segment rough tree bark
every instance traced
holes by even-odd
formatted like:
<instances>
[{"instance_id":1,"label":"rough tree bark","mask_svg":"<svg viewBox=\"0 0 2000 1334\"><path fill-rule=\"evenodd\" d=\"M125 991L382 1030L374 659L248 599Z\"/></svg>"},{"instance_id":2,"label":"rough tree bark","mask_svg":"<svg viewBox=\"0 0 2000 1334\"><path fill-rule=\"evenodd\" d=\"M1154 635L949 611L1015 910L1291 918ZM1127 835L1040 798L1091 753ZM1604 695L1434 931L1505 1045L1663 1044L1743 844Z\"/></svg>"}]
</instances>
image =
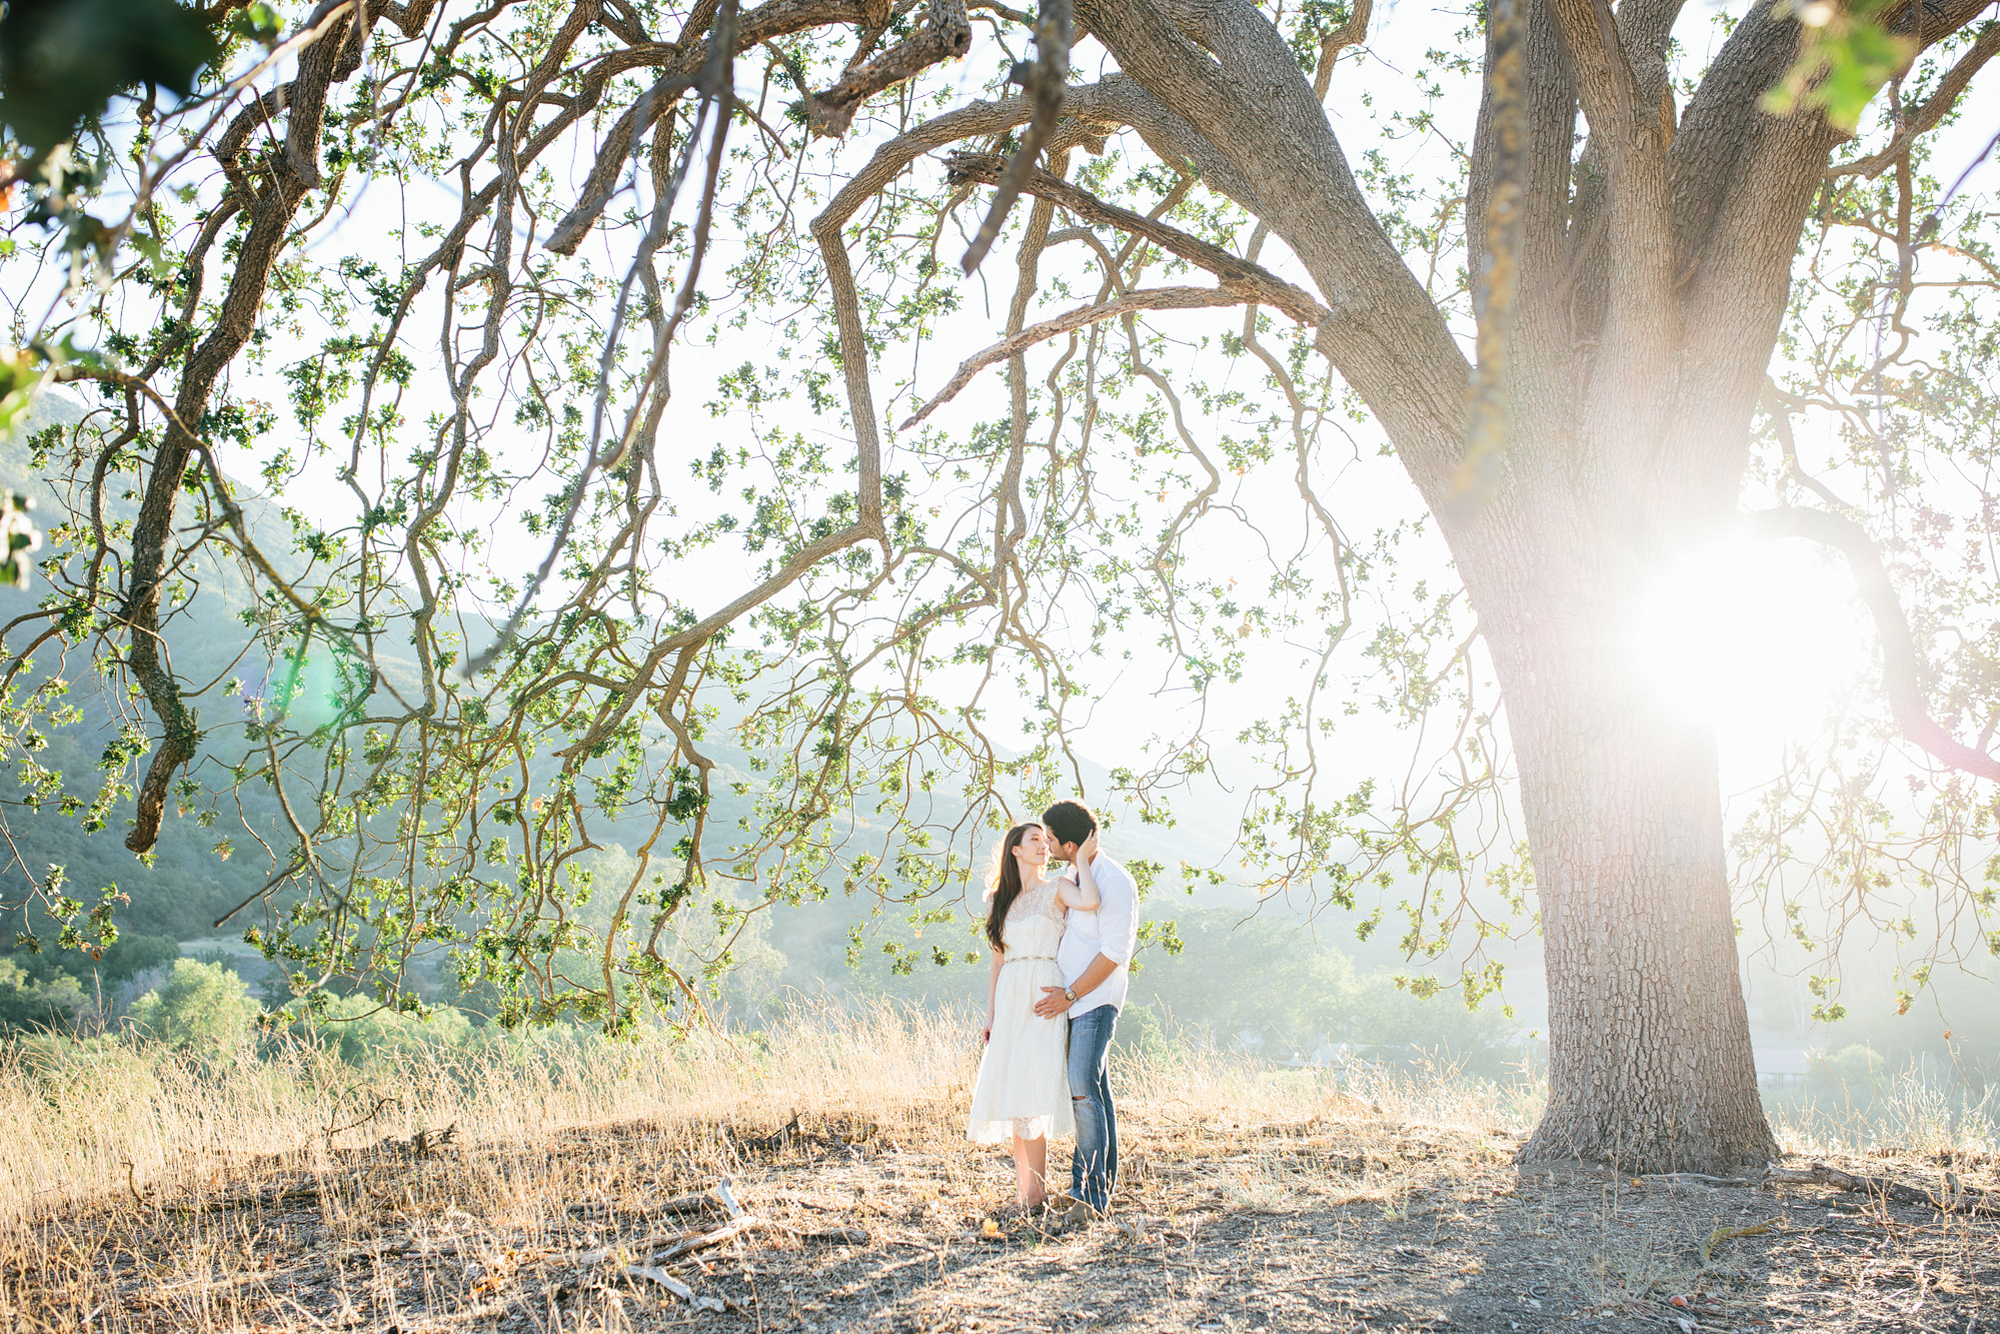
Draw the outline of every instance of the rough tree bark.
<instances>
[{"instance_id":1,"label":"rough tree bark","mask_svg":"<svg viewBox=\"0 0 2000 1334\"><path fill-rule=\"evenodd\" d=\"M1541 908L1550 1002L1551 1090L1548 1111L1523 1156L1611 1161L1631 1171L1726 1171L1776 1152L1758 1099L1726 877L1713 737L1665 714L1628 681L1613 640L1651 570L1732 520L1748 452L1750 421L1781 323L1802 223L1840 135L1816 115L1772 118L1756 102L1794 60L1798 30L1785 5L1761 2L1743 20L1680 117L1667 84L1666 49L1680 0L1529 0L1522 8L1525 87L1518 309L1507 376L1511 425L1506 456L1488 492L1469 505L1452 492L1464 434L1465 359L1365 205L1321 107L1272 26L1247 0L1175 0L1155 6L1080 0L1079 16L1153 99L1232 169L1205 175L1292 246L1330 308L1318 344L1375 413L1443 529L1478 612L1506 700ZM1904 10L1897 26L1930 43L1972 21L1985 6L1966 0L1933 0ZM1497 138L1489 95L1476 140L1469 217L1479 218L1493 189ZM1469 225L1471 272L1480 273L1482 229ZM1582 154L1571 156L1580 112L1590 130Z\"/></svg>"},{"instance_id":2,"label":"rough tree bark","mask_svg":"<svg viewBox=\"0 0 2000 1334\"><path fill-rule=\"evenodd\" d=\"M1758 1100L1725 863L1715 746L1708 728L1664 709L1630 673L1616 642L1628 607L1654 564L1619 526L1638 506L1590 515L1553 502L1544 521L1526 525L1504 572L1484 567L1475 601L1506 696L1510 734L1519 763L1523 814L1534 860L1548 988L1550 1095L1545 1115L1523 1152L1525 1158L1612 1161L1629 1171L1716 1171L1769 1161L1777 1149Z\"/></svg>"}]
</instances>

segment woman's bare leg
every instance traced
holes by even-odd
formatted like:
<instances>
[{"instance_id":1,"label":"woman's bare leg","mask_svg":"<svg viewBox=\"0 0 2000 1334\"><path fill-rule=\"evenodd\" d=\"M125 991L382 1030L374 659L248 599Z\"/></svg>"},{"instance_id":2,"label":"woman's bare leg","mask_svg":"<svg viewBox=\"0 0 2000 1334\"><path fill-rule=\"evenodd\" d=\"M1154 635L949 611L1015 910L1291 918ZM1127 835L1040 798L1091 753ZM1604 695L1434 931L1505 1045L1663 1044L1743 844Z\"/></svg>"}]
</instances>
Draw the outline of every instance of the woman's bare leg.
<instances>
[{"instance_id":1,"label":"woman's bare leg","mask_svg":"<svg viewBox=\"0 0 2000 1334\"><path fill-rule=\"evenodd\" d=\"M1046 1200L1047 1143L1046 1136L1027 1140L1017 1135L1012 1140L1013 1155L1017 1171L1017 1202L1028 1209L1038 1206Z\"/></svg>"}]
</instances>

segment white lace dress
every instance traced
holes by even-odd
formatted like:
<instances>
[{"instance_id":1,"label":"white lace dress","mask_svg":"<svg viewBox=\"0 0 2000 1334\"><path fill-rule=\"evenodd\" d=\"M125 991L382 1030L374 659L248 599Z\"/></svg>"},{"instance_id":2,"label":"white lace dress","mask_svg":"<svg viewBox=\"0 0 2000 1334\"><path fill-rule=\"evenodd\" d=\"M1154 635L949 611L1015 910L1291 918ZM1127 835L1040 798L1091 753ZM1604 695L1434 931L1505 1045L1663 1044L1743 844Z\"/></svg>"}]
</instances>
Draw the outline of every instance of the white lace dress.
<instances>
[{"instance_id":1,"label":"white lace dress","mask_svg":"<svg viewBox=\"0 0 2000 1334\"><path fill-rule=\"evenodd\" d=\"M976 1143L1000 1143L1017 1134L1025 1139L1073 1135L1075 1128L1066 1068L1068 1027L1066 1017L1042 1018L1032 1011L1046 986L1062 987L1063 978L1054 956L1063 932L1066 910L1057 897L1057 885L1053 882L1022 894L1011 907L1003 926L1004 960L995 988L992 1035L984 1053L972 1100L967 1136Z\"/></svg>"}]
</instances>

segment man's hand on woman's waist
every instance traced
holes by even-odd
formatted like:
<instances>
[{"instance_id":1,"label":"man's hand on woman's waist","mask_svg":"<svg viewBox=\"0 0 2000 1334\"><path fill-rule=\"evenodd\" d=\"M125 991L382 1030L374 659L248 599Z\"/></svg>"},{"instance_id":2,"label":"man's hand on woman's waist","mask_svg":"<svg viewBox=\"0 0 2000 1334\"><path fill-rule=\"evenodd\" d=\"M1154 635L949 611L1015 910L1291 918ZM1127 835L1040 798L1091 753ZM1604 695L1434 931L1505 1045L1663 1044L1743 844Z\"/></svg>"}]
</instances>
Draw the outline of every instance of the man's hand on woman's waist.
<instances>
[{"instance_id":1,"label":"man's hand on woman's waist","mask_svg":"<svg viewBox=\"0 0 2000 1334\"><path fill-rule=\"evenodd\" d=\"M1064 1014L1076 999L1086 996L1112 975L1120 965L1117 961L1099 952L1076 980L1067 987L1043 987L1043 997L1034 1005L1034 1013L1045 1018L1053 1018Z\"/></svg>"}]
</instances>

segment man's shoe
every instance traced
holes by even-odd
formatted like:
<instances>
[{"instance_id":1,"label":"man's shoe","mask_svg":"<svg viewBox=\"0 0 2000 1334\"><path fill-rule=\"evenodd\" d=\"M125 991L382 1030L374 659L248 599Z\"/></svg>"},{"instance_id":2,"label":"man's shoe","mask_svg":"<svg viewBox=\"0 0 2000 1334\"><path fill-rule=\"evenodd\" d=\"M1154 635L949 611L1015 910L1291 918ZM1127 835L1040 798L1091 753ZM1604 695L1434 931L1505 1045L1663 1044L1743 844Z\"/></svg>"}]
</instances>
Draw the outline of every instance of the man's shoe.
<instances>
[{"instance_id":1,"label":"man's shoe","mask_svg":"<svg viewBox=\"0 0 2000 1334\"><path fill-rule=\"evenodd\" d=\"M1051 1198L1047 1203L1044 1216L1046 1225L1053 1232L1063 1232L1085 1228L1102 1216L1085 1201L1068 1196Z\"/></svg>"}]
</instances>

